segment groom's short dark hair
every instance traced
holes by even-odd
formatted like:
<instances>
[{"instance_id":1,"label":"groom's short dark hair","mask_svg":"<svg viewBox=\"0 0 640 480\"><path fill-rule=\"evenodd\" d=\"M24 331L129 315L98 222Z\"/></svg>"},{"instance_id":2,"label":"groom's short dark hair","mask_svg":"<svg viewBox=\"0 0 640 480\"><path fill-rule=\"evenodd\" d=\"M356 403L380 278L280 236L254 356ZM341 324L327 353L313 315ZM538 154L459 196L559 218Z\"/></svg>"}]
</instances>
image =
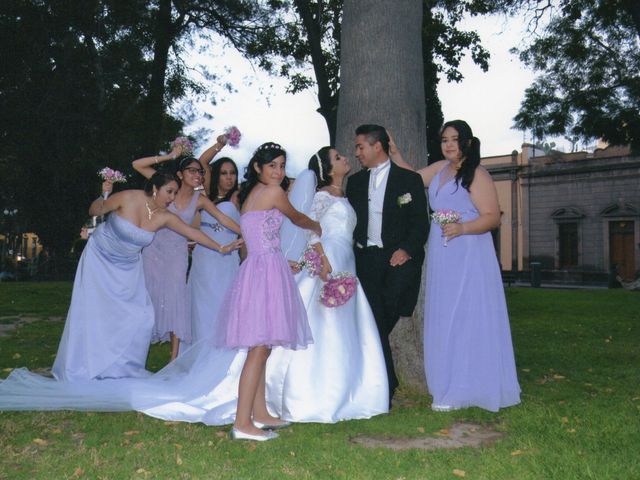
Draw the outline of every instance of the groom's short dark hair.
<instances>
[{"instance_id":1,"label":"groom's short dark hair","mask_svg":"<svg viewBox=\"0 0 640 480\"><path fill-rule=\"evenodd\" d=\"M361 135L365 135L370 145L380 142L383 149L388 155L389 151L389 143L390 139L385 128L379 125L371 124L365 124L358 127L355 132L356 136Z\"/></svg>"}]
</instances>

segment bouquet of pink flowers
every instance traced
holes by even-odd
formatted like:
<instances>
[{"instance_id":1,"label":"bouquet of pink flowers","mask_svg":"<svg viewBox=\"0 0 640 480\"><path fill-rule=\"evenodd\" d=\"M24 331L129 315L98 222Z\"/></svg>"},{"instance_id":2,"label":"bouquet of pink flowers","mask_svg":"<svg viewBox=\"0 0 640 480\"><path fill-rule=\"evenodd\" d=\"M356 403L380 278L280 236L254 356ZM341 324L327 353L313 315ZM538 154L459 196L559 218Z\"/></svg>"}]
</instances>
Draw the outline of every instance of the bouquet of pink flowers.
<instances>
[{"instance_id":1,"label":"bouquet of pink flowers","mask_svg":"<svg viewBox=\"0 0 640 480\"><path fill-rule=\"evenodd\" d=\"M453 223L460 223L462 219L462 215L458 212L454 210L444 209L434 211L431 216L432 220L441 226ZM447 239L445 236L443 245L446 247L447 245Z\"/></svg>"},{"instance_id":2,"label":"bouquet of pink flowers","mask_svg":"<svg viewBox=\"0 0 640 480\"><path fill-rule=\"evenodd\" d=\"M241 137L241 133L238 128L234 126L229 126L224 133L227 140L227 144L233 147L237 147L240 141Z\"/></svg>"},{"instance_id":3,"label":"bouquet of pink flowers","mask_svg":"<svg viewBox=\"0 0 640 480\"><path fill-rule=\"evenodd\" d=\"M322 259L320 254L309 245L304 252L301 259L298 263L299 269L307 269L308 275L312 277L319 275L322 267Z\"/></svg>"},{"instance_id":4,"label":"bouquet of pink flowers","mask_svg":"<svg viewBox=\"0 0 640 480\"><path fill-rule=\"evenodd\" d=\"M181 146L181 153L184 155L189 155L193 153L194 147L192 143L188 137L177 137L171 144L172 149Z\"/></svg>"},{"instance_id":5,"label":"bouquet of pink flowers","mask_svg":"<svg viewBox=\"0 0 640 480\"><path fill-rule=\"evenodd\" d=\"M110 181L113 183L126 183L127 180L125 175L121 172L117 170L114 170L108 167L104 167L104 168L98 171L98 175L105 181Z\"/></svg>"},{"instance_id":6,"label":"bouquet of pink flowers","mask_svg":"<svg viewBox=\"0 0 640 480\"><path fill-rule=\"evenodd\" d=\"M121 172L117 170L114 170L108 167L104 167L104 168L98 171L98 175L102 178L103 181L109 181L113 183L126 183L127 180L125 175ZM104 192L102 197L106 200L108 198L109 192Z\"/></svg>"},{"instance_id":7,"label":"bouquet of pink flowers","mask_svg":"<svg viewBox=\"0 0 640 480\"><path fill-rule=\"evenodd\" d=\"M357 287L358 281L355 276L354 276L348 272L339 272L323 285L320 296L320 301L325 307L334 308L345 304L355 293Z\"/></svg>"}]
</instances>

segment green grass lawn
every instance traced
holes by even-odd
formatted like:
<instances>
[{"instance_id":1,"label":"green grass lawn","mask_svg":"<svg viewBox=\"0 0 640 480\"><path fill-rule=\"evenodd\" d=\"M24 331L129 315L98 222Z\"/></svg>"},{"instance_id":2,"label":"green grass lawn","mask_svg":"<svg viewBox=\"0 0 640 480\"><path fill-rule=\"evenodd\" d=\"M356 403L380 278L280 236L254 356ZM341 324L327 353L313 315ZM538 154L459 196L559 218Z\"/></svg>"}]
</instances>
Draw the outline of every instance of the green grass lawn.
<instances>
[{"instance_id":1,"label":"green grass lawn","mask_svg":"<svg viewBox=\"0 0 640 480\"><path fill-rule=\"evenodd\" d=\"M65 478L112 479L290 478L399 479L636 479L640 475L640 294L618 290L554 290L511 288L507 292L519 377L522 388L522 404L494 414L476 408L442 414L429 411L430 398L413 394L404 395L389 415L332 425L298 424L282 432L280 439L264 443L229 441L227 428L162 421L136 413L0 412L0 479ZM5 377L13 367L43 368L51 366L64 323L47 318L65 315L71 288L70 283L0 283L0 317L24 316L41 319L26 323L8 337L0 337L0 370ZM457 421L469 421L487 425L506 435L491 446L438 451L370 449L351 443L349 438L362 434L408 437L435 435ZM169 353L166 346L153 346L148 367L155 370L163 366Z\"/></svg>"}]
</instances>

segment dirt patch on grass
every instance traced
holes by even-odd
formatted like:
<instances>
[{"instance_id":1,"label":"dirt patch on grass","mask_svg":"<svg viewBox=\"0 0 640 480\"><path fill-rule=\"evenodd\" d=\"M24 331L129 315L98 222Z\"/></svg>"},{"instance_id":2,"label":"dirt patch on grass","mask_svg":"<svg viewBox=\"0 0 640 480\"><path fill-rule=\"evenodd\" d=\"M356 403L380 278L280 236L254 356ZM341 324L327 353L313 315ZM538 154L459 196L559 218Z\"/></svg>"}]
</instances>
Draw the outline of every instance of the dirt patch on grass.
<instances>
[{"instance_id":1,"label":"dirt patch on grass","mask_svg":"<svg viewBox=\"0 0 640 480\"><path fill-rule=\"evenodd\" d=\"M20 326L42 320L47 320L53 322L58 322L64 320L64 317L57 316L47 317L18 316L4 316L0 318L0 337L9 337L13 331Z\"/></svg>"},{"instance_id":2,"label":"dirt patch on grass","mask_svg":"<svg viewBox=\"0 0 640 480\"><path fill-rule=\"evenodd\" d=\"M477 448L491 444L503 437L504 434L482 425L470 423L455 423L448 429L444 429L424 437L405 437L371 436L360 435L351 438L351 442L368 448L387 448L393 450L418 449L425 450L448 449L455 449L465 447Z\"/></svg>"}]
</instances>

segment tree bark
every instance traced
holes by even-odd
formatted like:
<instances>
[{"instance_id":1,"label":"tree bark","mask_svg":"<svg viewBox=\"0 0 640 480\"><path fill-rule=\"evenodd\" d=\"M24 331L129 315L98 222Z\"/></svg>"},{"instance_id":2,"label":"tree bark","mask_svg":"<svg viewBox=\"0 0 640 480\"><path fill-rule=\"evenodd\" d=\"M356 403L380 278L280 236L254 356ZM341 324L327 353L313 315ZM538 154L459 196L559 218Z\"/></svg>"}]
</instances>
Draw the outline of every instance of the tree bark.
<instances>
[{"instance_id":1,"label":"tree bark","mask_svg":"<svg viewBox=\"0 0 640 480\"><path fill-rule=\"evenodd\" d=\"M337 100L336 96L332 94L328 74L326 67L327 59L322 49L322 38L321 13L314 19L309 2L306 0L295 0L294 2L307 34L307 39L309 46L318 92L317 97L320 104L318 111L324 118L327 125L330 137L330 144L333 145L336 139L336 132Z\"/></svg>"},{"instance_id":2,"label":"tree bark","mask_svg":"<svg viewBox=\"0 0 640 480\"><path fill-rule=\"evenodd\" d=\"M173 27L171 17L172 0L160 0L156 20L154 36L154 51L148 95L146 100L147 112L147 127L143 142L144 150L147 154L157 151L162 141L163 120L165 111L164 97L165 93L165 84L169 50L173 40Z\"/></svg>"},{"instance_id":3,"label":"tree bark","mask_svg":"<svg viewBox=\"0 0 640 480\"><path fill-rule=\"evenodd\" d=\"M337 148L346 154L354 150L355 129L359 124L370 123L382 125L388 129L401 149L406 160L417 168L427 164L426 143L426 123L422 47L422 0L345 0L344 5L341 42L340 94L337 125ZM422 343L424 295L422 293L413 316L401 319L391 336L391 343L397 372L401 382L406 387L426 391L424 372ZM356 172L360 167L355 158L350 158Z\"/></svg>"}]
</instances>

